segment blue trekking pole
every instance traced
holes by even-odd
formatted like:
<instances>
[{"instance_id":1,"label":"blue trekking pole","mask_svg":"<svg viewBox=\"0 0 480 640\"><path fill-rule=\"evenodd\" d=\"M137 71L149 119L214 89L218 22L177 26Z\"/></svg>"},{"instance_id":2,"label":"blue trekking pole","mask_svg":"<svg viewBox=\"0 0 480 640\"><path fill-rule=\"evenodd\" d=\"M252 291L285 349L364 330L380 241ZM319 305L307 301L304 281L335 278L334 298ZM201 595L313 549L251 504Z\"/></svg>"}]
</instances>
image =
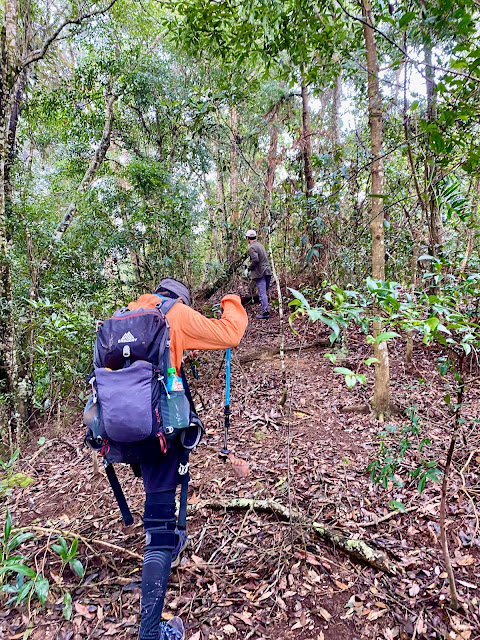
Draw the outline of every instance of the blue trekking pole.
<instances>
[{"instance_id":1,"label":"blue trekking pole","mask_svg":"<svg viewBox=\"0 0 480 640\"><path fill-rule=\"evenodd\" d=\"M225 404L224 415L225 415L224 430L224 447L220 450L220 455L226 457L230 452L228 449L228 431L230 424L230 383L231 361L231 350L229 347L226 351L226 359L225 363L226 377Z\"/></svg>"}]
</instances>

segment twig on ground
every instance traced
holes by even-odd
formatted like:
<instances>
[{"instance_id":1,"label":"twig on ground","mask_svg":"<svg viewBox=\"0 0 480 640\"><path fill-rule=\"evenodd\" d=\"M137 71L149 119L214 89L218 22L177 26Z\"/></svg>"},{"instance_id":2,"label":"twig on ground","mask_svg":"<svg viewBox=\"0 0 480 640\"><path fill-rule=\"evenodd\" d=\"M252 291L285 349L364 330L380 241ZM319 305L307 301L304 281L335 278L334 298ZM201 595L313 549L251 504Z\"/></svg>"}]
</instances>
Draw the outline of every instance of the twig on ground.
<instances>
[{"instance_id":1,"label":"twig on ground","mask_svg":"<svg viewBox=\"0 0 480 640\"><path fill-rule=\"evenodd\" d=\"M30 525L32 526L20 527L12 530L16 532L25 531L34 531L48 535L60 535L66 538L77 538L77 539L91 548L92 545L99 545L109 549L123 553L138 560L143 561L143 556L133 551L105 541L97 539L90 539L80 535L73 531L60 529L41 527L34 525Z\"/></svg>"},{"instance_id":2,"label":"twig on ground","mask_svg":"<svg viewBox=\"0 0 480 640\"><path fill-rule=\"evenodd\" d=\"M373 521L361 522L357 525L364 527L375 526L383 522L387 521L397 515L401 515L403 513L409 513L417 510L422 509L428 504L438 499L436 498L428 501L422 505L417 505L405 508L404 511L398 511L400 510L393 511L378 519Z\"/></svg>"}]
</instances>

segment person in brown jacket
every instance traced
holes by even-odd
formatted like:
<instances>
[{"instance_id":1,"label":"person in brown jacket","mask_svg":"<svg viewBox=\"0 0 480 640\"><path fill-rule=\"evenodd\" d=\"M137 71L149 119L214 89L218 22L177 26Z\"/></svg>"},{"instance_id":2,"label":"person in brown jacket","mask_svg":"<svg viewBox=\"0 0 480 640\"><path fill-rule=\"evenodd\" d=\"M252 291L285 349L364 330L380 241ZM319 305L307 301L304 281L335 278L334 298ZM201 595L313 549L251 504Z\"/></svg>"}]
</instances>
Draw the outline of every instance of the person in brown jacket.
<instances>
[{"instance_id":1,"label":"person in brown jacket","mask_svg":"<svg viewBox=\"0 0 480 640\"><path fill-rule=\"evenodd\" d=\"M262 312L256 316L260 319L268 319L270 316L268 297L268 291L270 287L271 277L272 274L266 251L263 245L257 241L257 235L255 230L248 230L246 233L246 238L249 245L248 251L250 259L250 263L247 268L251 278L255 281L258 290Z\"/></svg>"}]
</instances>

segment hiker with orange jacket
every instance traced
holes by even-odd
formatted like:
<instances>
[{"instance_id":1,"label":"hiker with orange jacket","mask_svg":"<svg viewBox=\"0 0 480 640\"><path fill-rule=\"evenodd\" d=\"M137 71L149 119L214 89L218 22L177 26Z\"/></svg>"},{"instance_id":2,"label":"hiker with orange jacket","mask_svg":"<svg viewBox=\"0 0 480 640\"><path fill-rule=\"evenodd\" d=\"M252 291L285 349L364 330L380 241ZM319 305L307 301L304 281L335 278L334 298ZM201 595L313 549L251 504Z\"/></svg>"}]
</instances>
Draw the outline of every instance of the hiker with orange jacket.
<instances>
[{"instance_id":1,"label":"hiker with orange jacket","mask_svg":"<svg viewBox=\"0 0 480 640\"><path fill-rule=\"evenodd\" d=\"M179 555L188 542L185 532L176 529L175 506L175 491L180 482L179 469L182 447L179 442L174 442L157 462L141 464L141 468L146 496L144 522L146 541L142 577L142 598L139 640L181 640L184 636L184 627L180 618L176 617L168 621L160 621L172 562L177 564ZM170 351L171 365L180 373L184 350L216 350L236 347L243 336L248 323L247 315L238 295L228 294L221 301L222 315L220 319L208 319L190 307L190 295L186 286L180 281L170 278L163 278L153 294L145 294L127 306L130 310L155 308L161 299L170 298L179 299L180 303L174 304L166 314L170 332Z\"/></svg>"}]
</instances>

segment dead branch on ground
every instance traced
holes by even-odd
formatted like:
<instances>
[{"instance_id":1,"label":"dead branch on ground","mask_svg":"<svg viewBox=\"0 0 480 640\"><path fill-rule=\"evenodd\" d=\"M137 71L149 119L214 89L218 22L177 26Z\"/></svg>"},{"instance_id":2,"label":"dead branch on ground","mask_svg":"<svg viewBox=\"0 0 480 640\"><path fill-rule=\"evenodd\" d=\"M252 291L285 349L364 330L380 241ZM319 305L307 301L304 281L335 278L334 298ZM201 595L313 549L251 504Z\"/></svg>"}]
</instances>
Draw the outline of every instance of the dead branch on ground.
<instances>
[{"instance_id":1,"label":"dead branch on ground","mask_svg":"<svg viewBox=\"0 0 480 640\"><path fill-rule=\"evenodd\" d=\"M237 510L252 509L274 514L280 518L303 526L313 531L317 535L327 540L354 558L370 565L389 574L396 574L400 569L390 561L386 554L369 546L365 541L348 537L340 530L312 520L295 509L290 510L283 505L273 500L257 500L242 498L236 498L229 500L209 500L200 502L194 505L189 505L188 512L192 514L204 508L219 510Z\"/></svg>"},{"instance_id":2,"label":"dead branch on ground","mask_svg":"<svg viewBox=\"0 0 480 640\"><path fill-rule=\"evenodd\" d=\"M257 360L270 360L280 354L280 347L267 347L258 350L258 349L247 351L239 355L239 362L243 364ZM312 350L321 347L329 346L330 342L327 338L316 340L316 341L303 347L302 351ZM298 350L298 346L286 346L284 350L286 353L291 352L295 352Z\"/></svg>"}]
</instances>

